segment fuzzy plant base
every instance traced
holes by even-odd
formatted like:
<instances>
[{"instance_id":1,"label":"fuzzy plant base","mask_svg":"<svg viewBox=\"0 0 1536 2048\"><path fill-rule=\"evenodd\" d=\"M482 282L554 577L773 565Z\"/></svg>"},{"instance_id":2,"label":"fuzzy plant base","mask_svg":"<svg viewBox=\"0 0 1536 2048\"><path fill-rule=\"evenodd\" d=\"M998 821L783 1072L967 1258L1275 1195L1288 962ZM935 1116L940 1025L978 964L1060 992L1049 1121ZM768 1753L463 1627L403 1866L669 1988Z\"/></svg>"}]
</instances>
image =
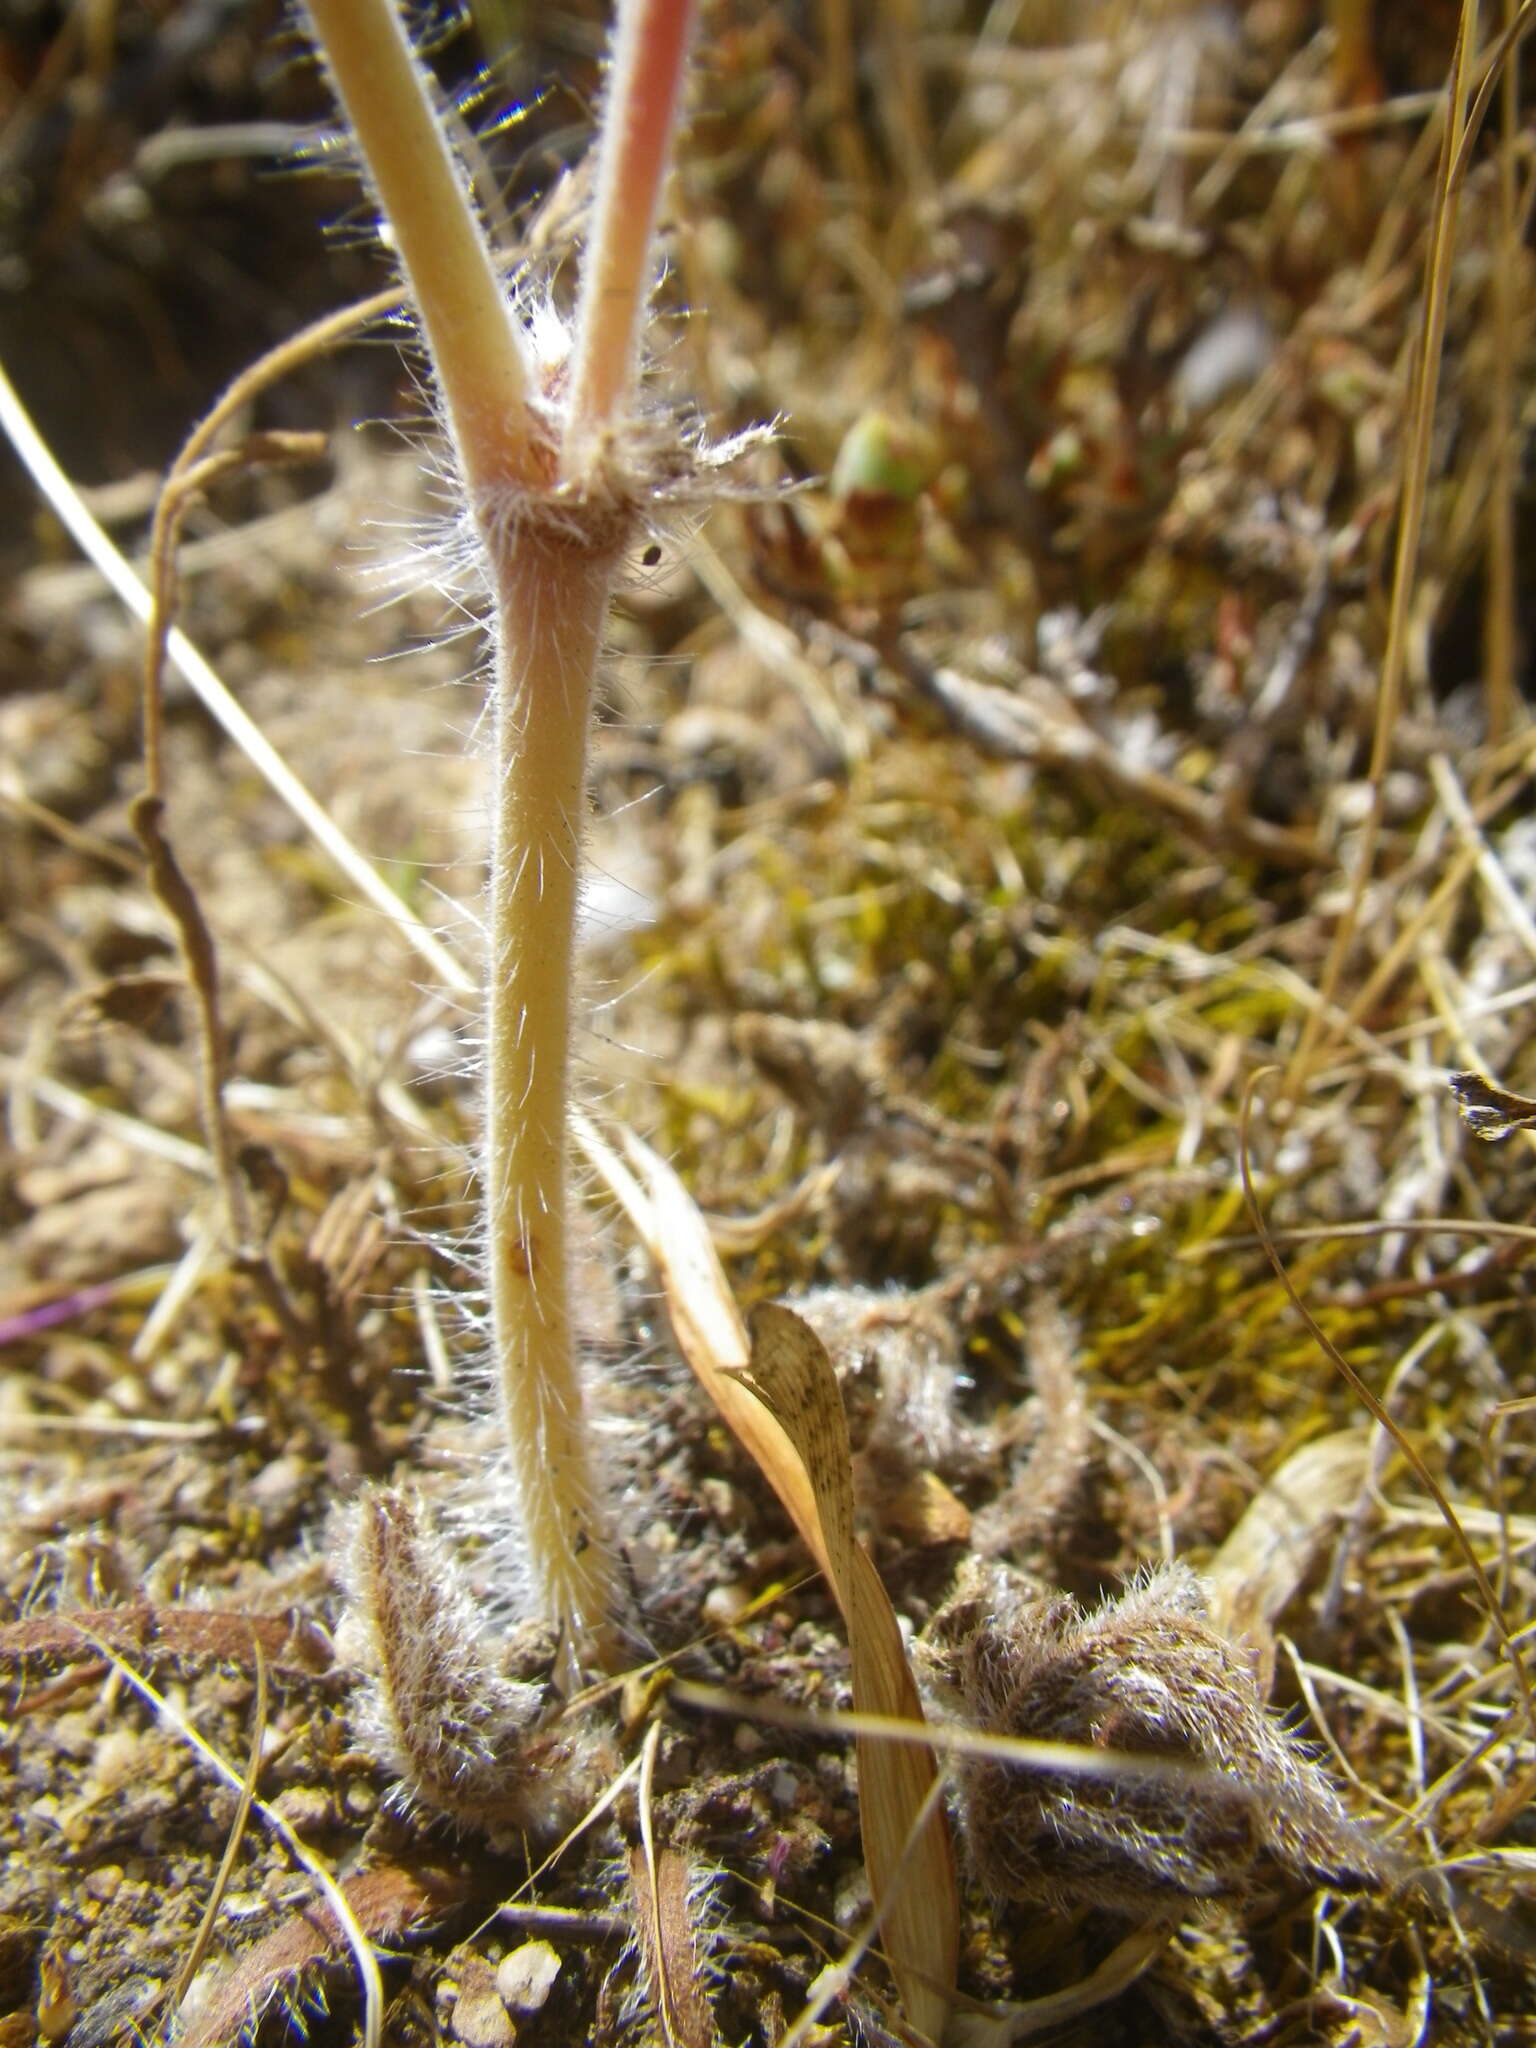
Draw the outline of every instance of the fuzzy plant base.
<instances>
[{"instance_id":1,"label":"fuzzy plant base","mask_svg":"<svg viewBox=\"0 0 1536 2048\"><path fill-rule=\"evenodd\" d=\"M933 1630L930 1668L963 1721L981 1732L1109 1752L1103 1772L1067 1772L968 1757L959 1769L959 1802L972 1864L985 1887L997 1897L1035 1902L1061 1912L1097 1907L1143 1920L1178 1917L1199 1903L1238 1902L1280 1877L1343 1891L1378 1888L1386 1875L1383 1856L1349 1818L1321 1767L1263 1702L1250 1656L1211 1625L1201 1581L1186 1564L1151 1570L1118 1599L1089 1615L1067 1596L1040 1597L996 1565L978 1565Z\"/></svg>"}]
</instances>

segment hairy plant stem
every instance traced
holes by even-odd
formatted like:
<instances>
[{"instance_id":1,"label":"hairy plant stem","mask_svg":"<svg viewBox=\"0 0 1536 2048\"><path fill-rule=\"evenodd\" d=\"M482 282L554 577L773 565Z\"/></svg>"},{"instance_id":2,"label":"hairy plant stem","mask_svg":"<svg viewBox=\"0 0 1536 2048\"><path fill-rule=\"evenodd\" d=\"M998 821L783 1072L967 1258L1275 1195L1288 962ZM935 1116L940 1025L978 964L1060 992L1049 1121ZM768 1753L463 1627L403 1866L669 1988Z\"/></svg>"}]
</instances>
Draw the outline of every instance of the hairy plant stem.
<instances>
[{"instance_id":1,"label":"hairy plant stem","mask_svg":"<svg viewBox=\"0 0 1536 2048\"><path fill-rule=\"evenodd\" d=\"M653 245L657 215L671 153L696 0L620 0L594 198L593 225L582 273L572 360L571 389L561 467L568 479L584 475L599 450L602 433L622 418L635 375L641 326L653 283Z\"/></svg>"},{"instance_id":2,"label":"hairy plant stem","mask_svg":"<svg viewBox=\"0 0 1536 2048\"><path fill-rule=\"evenodd\" d=\"M607 610L612 558L568 544L524 537L496 568L499 612L493 711L493 812L488 914L483 1185L488 1290L501 1410L514 1452L524 1531L547 1611L578 1658L598 1650L612 1609L612 1556L603 1540L575 1363L567 1235L566 1132L576 912L592 676Z\"/></svg>"},{"instance_id":3,"label":"hairy plant stem","mask_svg":"<svg viewBox=\"0 0 1536 2048\"><path fill-rule=\"evenodd\" d=\"M391 0L308 0L316 29L387 219L426 335L495 607L494 750L485 1027L484 1236L496 1377L529 1564L545 1616L560 1628L568 1672L611 1653L616 1586L592 1469L572 1332L565 1162L576 913L590 702L613 570L648 494L647 459L631 426L640 329L655 268L651 244L677 118L694 0L621 0L612 81L604 110L594 226L586 253L563 422L551 383L535 389L535 354L506 298L425 80Z\"/></svg>"},{"instance_id":4,"label":"hairy plant stem","mask_svg":"<svg viewBox=\"0 0 1536 2048\"><path fill-rule=\"evenodd\" d=\"M537 459L528 410L529 370L502 285L403 22L391 0L307 0L311 17L421 318L465 484L472 498L483 489L535 480Z\"/></svg>"}]
</instances>

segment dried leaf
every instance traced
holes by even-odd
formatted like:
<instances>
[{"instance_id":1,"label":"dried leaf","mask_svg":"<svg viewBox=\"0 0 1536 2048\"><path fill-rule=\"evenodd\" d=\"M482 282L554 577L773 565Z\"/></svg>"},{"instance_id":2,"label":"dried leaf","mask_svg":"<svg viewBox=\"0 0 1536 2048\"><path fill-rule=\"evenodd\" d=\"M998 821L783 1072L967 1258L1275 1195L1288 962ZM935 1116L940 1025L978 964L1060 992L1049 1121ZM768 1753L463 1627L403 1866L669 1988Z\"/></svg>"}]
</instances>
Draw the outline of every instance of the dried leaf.
<instances>
[{"instance_id":1,"label":"dried leaf","mask_svg":"<svg viewBox=\"0 0 1536 2048\"><path fill-rule=\"evenodd\" d=\"M101 1666L101 1647L134 1657L140 1664L228 1664L250 1670L256 1645L275 1672L314 1678L326 1673L333 1662L330 1645L319 1631L297 1614L255 1615L234 1611L136 1603L123 1607L34 1614L0 1625L0 1670L53 1674L71 1666Z\"/></svg>"},{"instance_id":2,"label":"dried leaf","mask_svg":"<svg viewBox=\"0 0 1536 2048\"><path fill-rule=\"evenodd\" d=\"M1253 1642L1267 1663L1273 1660L1268 1629L1307 1578L1334 1532L1340 1517L1355 1503L1366 1478L1370 1454L1370 1432L1356 1428L1330 1434L1301 1447L1260 1489L1207 1568L1212 1619L1220 1629Z\"/></svg>"},{"instance_id":3,"label":"dried leaf","mask_svg":"<svg viewBox=\"0 0 1536 2048\"><path fill-rule=\"evenodd\" d=\"M1452 1073L1448 1084L1458 1103L1462 1121L1477 1136L1487 1142L1500 1142L1518 1130L1536 1127L1536 1100L1500 1088L1475 1071Z\"/></svg>"},{"instance_id":4,"label":"dried leaf","mask_svg":"<svg viewBox=\"0 0 1536 2048\"><path fill-rule=\"evenodd\" d=\"M634 1897L636 1927L669 2048L711 2048L716 2036L710 2006L701 1984L688 1907L688 1867L682 1855L674 1848L661 1848L655 1859L655 1886L644 1849L636 1846L629 1851L628 1872Z\"/></svg>"},{"instance_id":5,"label":"dried leaf","mask_svg":"<svg viewBox=\"0 0 1536 2048\"><path fill-rule=\"evenodd\" d=\"M775 1310L767 1325L788 1343L770 1337L767 1352L754 1355L703 1219L675 1172L629 1132L624 1144L643 1188L589 1130L581 1132L584 1147L629 1214L661 1273L678 1347L726 1421L763 1472L834 1590L849 1630L855 1701L861 1710L921 1722L924 1717L893 1610L869 1556L853 1539L853 1498L846 1423L831 1361L813 1332L789 1311ZM933 1752L916 1744L870 1741L859 1743L861 1821L872 1890L879 1901L890 1900L881 1935L910 2023L937 2040L944 2029L958 1963L959 1911L952 1842L941 1806L925 1822L896 1890L890 1886L938 1775ZM808 1414L806 1449L823 1497L784 1415L751 1390L746 1376L757 1369L776 1400L799 1401L793 1417ZM808 1389L797 1397L789 1391L791 1381Z\"/></svg>"},{"instance_id":6,"label":"dried leaf","mask_svg":"<svg viewBox=\"0 0 1536 2048\"><path fill-rule=\"evenodd\" d=\"M230 2048L276 1998L296 1999L311 1987L316 1973L347 1959L347 1941L334 1916L323 1903L314 1902L291 1915L232 1961L180 2039L179 2048ZM395 1942L422 1932L463 1899L467 1891L459 1876L440 1870L379 1865L340 1887L360 1927L371 1942Z\"/></svg>"},{"instance_id":7,"label":"dried leaf","mask_svg":"<svg viewBox=\"0 0 1536 2048\"><path fill-rule=\"evenodd\" d=\"M851 1647L854 1709L922 1720L922 1711L894 1612L873 1564L854 1536L855 1507L847 1423L834 1369L821 1340L800 1317L778 1304L760 1304L750 1318L752 1345L749 1385L786 1431L812 1485L824 1541L828 1576L845 1618ZM952 1847L943 1813L935 1810L915 1845L910 1841L915 1820L929 1797L938 1771L931 1750L861 1737L858 1743L861 1821L872 1892L883 1910L882 1937L910 2021L938 2040L949 2010L943 1990L954 1983L958 1952L958 1911L946 1914L946 1901L956 1902Z\"/></svg>"}]
</instances>

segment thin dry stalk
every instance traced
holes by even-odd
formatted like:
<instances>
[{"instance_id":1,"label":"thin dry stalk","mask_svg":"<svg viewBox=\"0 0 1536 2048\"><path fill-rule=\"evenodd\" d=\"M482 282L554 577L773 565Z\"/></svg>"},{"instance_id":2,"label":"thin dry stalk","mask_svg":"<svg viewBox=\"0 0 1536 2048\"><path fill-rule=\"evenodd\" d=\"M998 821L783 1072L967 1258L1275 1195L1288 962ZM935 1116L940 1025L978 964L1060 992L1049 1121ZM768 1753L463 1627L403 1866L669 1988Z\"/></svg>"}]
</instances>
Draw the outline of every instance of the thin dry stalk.
<instances>
[{"instance_id":1,"label":"thin dry stalk","mask_svg":"<svg viewBox=\"0 0 1536 2048\"><path fill-rule=\"evenodd\" d=\"M166 1999L171 2014L179 2018L188 1991L207 1953L220 1910L228 1889L255 1799L267 1728L268 1692L267 1664L259 1636L252 1630L256 1693L252 1719L252 1737L247 1767L223 1854L193 1941Z\"/></svg>"},{"instance_id":2,"label":"thin dry stalk","mask_svg":"<svg viewBox=\"0 0 1536 2048\"><path fill-rule=\"evenodd\" d=\"M985 1731L942 1720L922 1721L870 1712L798 1708L759 1694L751 1696L688 1681L674 1681L668 1692L672 1702L717 1715L819 1734L869 1738L876 1745L929 1747L951 1757L1020 1766L1023 1770L1107 1783L1154 1788L1184 1796L1230 1784L1232 1779L1212 1764L1181 1755L1107 1748L1074 1739L1014 1736Z\"/></svg>"},{"instance_id":3,"label":"thin dry stalk","mask_svg":"<svg viewBox=\"0 0 1536 2048\"><path fill-rule=\"evenodd\" d=\"M270 433L252 436L238 446L189 460L186 449L167 475L155 507L150 550L153 608L147 637L143 702L143 751L146 793L154 798L164 795L163 754L163 674L167 641L176 611L176 558L185 517L195 501L226 476L250 467L300 464L324 460L328 445L325 436L317 433Z\"/></svg>"},{"instance_id":4,"label":"thin dry stalk","mask_svg":"<svg viewBox=\"0 0 1536 2048\"><path fill-rule=\"evenodd\" d=\"M200 1116L224 1208L224 1224L234 1245L243 1252L249 1246L250 1218L222 1099L227 1066L227 1042L222 1020L214 942L196 896L163 830L164 801L148 790L135 799L129 815L146 857L150 888L176 930L197 1023Z\"/></svg>"},{"instance_id":5,"label":"thin dry stalk","mask_svg":"<svg viewBox=\"0 0 1536 2048\"><path fill-rule=\"evenodd\" d=\"M1427 491L1437 393L1443 355L1460 186L1453 174L1465 132L1470 73L1477 40L1478 0L1463 0L1447 89L1448 113L1443 127L1425 270L1424 306L1410 389L1387 636L1377 694L1375 727L1368 776L1371 801L1360 836L1348 900L1333 935L1319 985L1324 1007L1333 1005L1374 867L1384 816L1386 775L1396 737L1411 628L1411 611ZM1315 1064L1323 1024L1321 1008L1308 1015L1295 1052L1285 1070L1279 1099L1289 1106L1304 1092Z\"/></svg>"},{"instance_id":6,"label":"thin dry stalk","mask_svg":"<svg viewBox=\"0 0 1536 2048\"><path fill-rule=\"evenodd\" d=\"M1517 65L1510 61L1501 68L1494 257L1490 271L1493 337L1493 380L1490 396L1492 469L1488 502L1488 581L1485 630L1487 741L1495 749L1509 729L1515 698L1516 594L1515 577L1515 278L1522 255L1518 231L1516 152L1519 128L1519 78ZM1505 35L1511 34L1519 11L1516 0L1504 0ZM1491 761L1484 766L1484 778L1492 775Z\"/></svg>"}]
</instances>

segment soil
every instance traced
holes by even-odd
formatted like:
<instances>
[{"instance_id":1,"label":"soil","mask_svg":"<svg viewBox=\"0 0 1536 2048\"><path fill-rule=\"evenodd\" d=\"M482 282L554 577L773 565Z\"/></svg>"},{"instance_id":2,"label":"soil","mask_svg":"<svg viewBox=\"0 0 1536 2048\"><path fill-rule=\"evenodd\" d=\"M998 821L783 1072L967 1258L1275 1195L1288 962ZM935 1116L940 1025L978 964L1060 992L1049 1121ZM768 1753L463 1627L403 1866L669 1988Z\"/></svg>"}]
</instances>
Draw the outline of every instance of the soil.
<instances>
[{"instance_id":1,"label":"soil","mask_svg":"<svg viewBox=\"0 0 1536 2048\"><path fill-rule=\"evenodd\" d=\"M1419 547L1396 566L1454 10L1303 6L761 10L710 8L669 242L655 377L723 433L779 422L736 496L638 543L616 602L593 749L580 1101L602 1132L640 1132L703 1209L738 1302L786 1301L821 1334L842 1386L860 1524L938 1723L1160 1759L1194 1775L1075 1781L976 1758L950 1769L962 1912L955 2041L1410 2044L1531 2040L1533 1458L1532 1159L1532 841L1529 127L1495 91L1461 186ZM390 2043L778 2042L902 2039L901 1998L870 1931L844 1622L785 1511L679 1354L661 1278L598 1174L578 1168L583 1341L628 1602L620 1675L567 1699L558 1648L523 1611L476 1339L474 1012L349 883L184 683L167 680L167 832L214 944L227 1047L220 1085L249 1233L231 1242L208 1148L196 1010L137 836L142 636L14 464L0 478L0 1216L0 2046L358 2039L364 2000L334 1888L375 1957ZM0 360L87 503L142 566L158 476L232 373L312 319L389 284L316 75L276 8L177 0L98 13L40 5L0 25ZM415 370L389 317L270 384L225 437L305 433L304 461L237 465L189 510L179 557L179 622L341 828L471 969L483 868L482 649L444 563L451 511ZM348 1564L362 1503L396 1487L421 1504L499 1698L522 1703L504 1809L477 1817L405 1798ZM565 291L605 23L585 1L516 43L491 3L432 58L470 108L501 239Z\"/></svg>"}]
</instances>

